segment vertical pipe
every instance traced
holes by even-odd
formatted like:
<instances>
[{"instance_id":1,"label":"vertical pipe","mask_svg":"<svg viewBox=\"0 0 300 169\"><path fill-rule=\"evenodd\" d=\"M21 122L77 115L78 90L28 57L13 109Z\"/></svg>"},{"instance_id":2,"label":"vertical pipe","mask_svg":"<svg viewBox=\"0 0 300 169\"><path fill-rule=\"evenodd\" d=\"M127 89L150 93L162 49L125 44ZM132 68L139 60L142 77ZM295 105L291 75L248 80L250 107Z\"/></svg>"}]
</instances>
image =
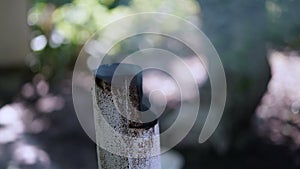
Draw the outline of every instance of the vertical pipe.
<instances>
[{"instance_id":1,"label":"vertical pipe","mask_svg":"<svg viewBox=\"0 0 300 169\"><path fill-rule=\"evenodd\" d=\"M129 64L114 64L110 65L104 65L100 66L96 73L93 95L95 120L97 147L99 169L117 169L121 168L140 169L160 169L161 167L159 155L160 148L159 137L159 129L157 121L149 123L143 123L138 119L142 116L139 111L141 110L142 88L142 74L140 73L135 76L134 70L140 69L138 66ZM120 138L110 133L105 125L105 121L117 134L134 138L135 142L125 137ZM120 70L121 74L114 74L117 68ZM112 84L113 75L117 82ZM120 154L111 151L109 150L120 151ZM158 155L153 156L153 152ZM130 119L135 119L134 121Z\"/></svg>"}]
</instances>

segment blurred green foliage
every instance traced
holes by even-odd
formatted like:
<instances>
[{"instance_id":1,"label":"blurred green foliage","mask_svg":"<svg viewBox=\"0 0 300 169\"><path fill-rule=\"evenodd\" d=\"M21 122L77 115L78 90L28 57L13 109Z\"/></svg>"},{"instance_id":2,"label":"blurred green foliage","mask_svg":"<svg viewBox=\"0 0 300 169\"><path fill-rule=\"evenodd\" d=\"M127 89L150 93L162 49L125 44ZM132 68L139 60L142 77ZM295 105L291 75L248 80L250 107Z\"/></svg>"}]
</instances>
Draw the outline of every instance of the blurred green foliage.
<instances>
[{"instance_id":1,"label":"blurred green foliage","mask_svg":"<svg viewBox=\"0 0 300 169\"><path fill-rule=\"evenodd\" d=\"M163 0L165 1L155 0L150 1L146 0L87 0L59 1L35 0L28 14L28 23L33 29L31 46L33 50L33 55L30 59L29 64L33 72L40 72L44 74L47 79L54 79L64 77L64 72L70 68L71 68L79 52L83 45L93 33L102 28L110 22L128 15L140 12L166 12L185 18L198 15L200 11L198 3L193 0L181 1L183 0ZM122 50L122 46L118 46L116 53ZM118 31L126 31L123 27ZM167 25L168 29L173 28L172 26Z\"/></svg>"}]
</instances>

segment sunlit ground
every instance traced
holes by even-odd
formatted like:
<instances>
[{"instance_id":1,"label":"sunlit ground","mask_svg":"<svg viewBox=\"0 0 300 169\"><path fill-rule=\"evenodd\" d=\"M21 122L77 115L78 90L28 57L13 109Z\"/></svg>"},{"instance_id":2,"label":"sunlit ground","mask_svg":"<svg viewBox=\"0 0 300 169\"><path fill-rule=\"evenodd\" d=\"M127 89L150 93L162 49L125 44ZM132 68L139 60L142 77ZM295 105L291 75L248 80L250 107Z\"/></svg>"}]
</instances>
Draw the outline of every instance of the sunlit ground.
<instances>
[{"instance_id":1,"label":"sunlit ground","mask_svg":"<svg viewBox=\"0 0 300 169\"><path fill-rule=\"evenodd\" d=\"M263 137L269 139L276 144L285 144L293 148L298 148L300 145L300 103L300 60L299 53L295 52L283 52L271 51L270 56L270 61L272 74L272 78L269 83L268 90L265 95L262 99L261 104L258 108L256 114L257 120L256 124L258 129L259 134Z\"/></svg>"}]
</instances>

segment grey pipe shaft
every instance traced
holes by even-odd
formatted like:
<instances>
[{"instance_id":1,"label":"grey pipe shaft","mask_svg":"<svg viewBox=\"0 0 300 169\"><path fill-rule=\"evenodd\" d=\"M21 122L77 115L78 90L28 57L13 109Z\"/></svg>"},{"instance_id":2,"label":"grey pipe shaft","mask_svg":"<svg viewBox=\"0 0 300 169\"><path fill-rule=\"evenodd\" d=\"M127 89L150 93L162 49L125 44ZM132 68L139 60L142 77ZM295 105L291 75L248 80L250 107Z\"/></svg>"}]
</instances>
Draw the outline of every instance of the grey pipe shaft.
<instances>
[{"instance_id":1,"label":"grey pipe shaft","mask_svg":"<svg viewBox=\"0 0 300 169\"><path fill-rule=\"evenodd\" d=\"M142 76L135 76L131 82L130 80L134 75L131 74L130 69L137 67L133 65L123 64L115 65L106 65L99 68L96 75L95 88L93 89L95 121L98 159L99 169L117 169L121 168L140 169L160 169L161 167L159 155L152 156L154 154L159 154L160 149L159 136L159 128L157 122L145 124L138 122L140 115L139 111L141 106L142 90ZM121 66L123 70L122 75L118 76L118 80L117 84L112 85L112 77L117 66ZM120 138L115 136L106 129L109 128L103 124L107 123L116 133L128 137ZM134 141L126 138L141 138ZM116 154L112 151L120 151L120 154ZM134 121L128 119L135 119Z\"/></svg>"}]
</instances>

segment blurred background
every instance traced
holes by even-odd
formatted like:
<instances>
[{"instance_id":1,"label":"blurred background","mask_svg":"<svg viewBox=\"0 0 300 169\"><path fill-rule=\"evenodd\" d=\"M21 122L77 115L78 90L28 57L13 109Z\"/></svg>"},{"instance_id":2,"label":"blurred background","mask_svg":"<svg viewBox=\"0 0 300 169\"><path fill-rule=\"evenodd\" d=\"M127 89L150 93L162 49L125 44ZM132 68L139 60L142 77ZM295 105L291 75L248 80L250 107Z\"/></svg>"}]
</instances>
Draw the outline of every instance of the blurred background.
<instances>
[{"instance_id":1,"label":"blurred background","mask_svg":"<svg viewBox=\"0 0 300 169\"><path fill-rule=\"evenodd\" d=\"M170 169L217 169L221 168L244 169L295 169L300 167L300 52L300 1L293 0L150 0L27 0L21 1L0 1L0 169L97 169L95 145L84 132L77 119L72 102L72 72L77 57L84 44L93 33L112 21L130 14L155 11L170 13L188 20L202 30L212 42L219 54L224 66L227 80L228 90L227 100L224 114L220 124L213 136L202 145L197 142L210 102L210 84L202 63L194 59L193 53L174 40L160 37L135 37L119 44L110 51L109 57L116 58L150 46L167 49L180 55L191 68L199 86L202 106L195 126L185 139L170 152L161 157L165 168ZM145 73L144 82L145 93L153 88L159 87L167 93L168 106L161 120L161 130L166 129L177 118L178 93L171 78L158 72L153 71ZM91 70L94 66L92 57L101 51L101 46L109 45L103 36L96 41L87 44L85 50L90 56L86 64ZM162 25L160 29L175 32L180 30L180 25ZM81 73L77 82L84 88L85 75ZM174 65L174 71L180 73L181 68ZM190 101L193 97L185 97L183 101ZM98 45L98 50L94 50L93 45ZM127 31L121 27L119 31ZM184 92L190 92L186 88Z\"/></svg>"}]
</instances>

